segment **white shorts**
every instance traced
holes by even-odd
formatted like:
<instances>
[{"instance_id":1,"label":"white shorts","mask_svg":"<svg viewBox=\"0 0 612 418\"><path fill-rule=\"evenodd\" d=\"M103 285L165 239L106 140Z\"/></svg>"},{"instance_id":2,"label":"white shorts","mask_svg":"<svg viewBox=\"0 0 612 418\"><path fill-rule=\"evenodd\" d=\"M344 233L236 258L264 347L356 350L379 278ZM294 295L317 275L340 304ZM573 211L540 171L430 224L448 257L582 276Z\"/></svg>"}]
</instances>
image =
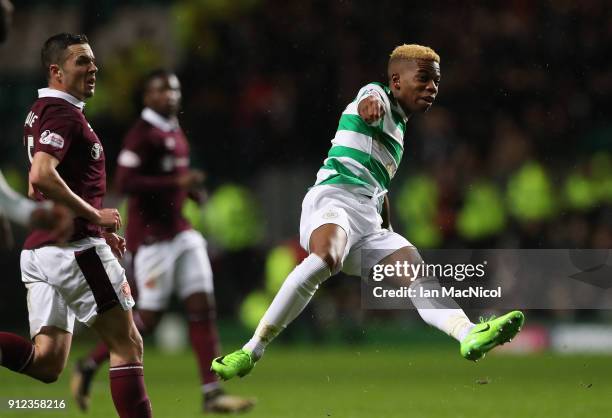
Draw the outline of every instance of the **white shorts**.
<instances>
[{"instance_id":1,"label":"white shorts","mask_svg":"<svg viewBox=\"0 0 612 418\"><path fill-rule=\"evenodd\" d=\"M177 234L173 239L139 247L134 258L134 275L138 290L138 308L144 310L161 311L166 309L172 294L175 290L178 296L182 300L193 294L200 292L213 293L213 284L212 271L206 248L206 242L199 232L188 230Z\"/></svg>"},{"instance_id":2,"label":"white shorts","mask_svg":"<svg viewBox=\"0 0 612 418\"><path fill-rule=\"evenodd\" d=\"M329 185L320 185L310 189L303 200L300 224L300 242L303 248L309 252L309 243L312 232L319 227L329 223L338 225L346 231L348 240L342 260L343 264L342 271L348 275L362 276L384 258L401 248L414 245L400 235L381 227L382 219L378 211L378 202L369 197L351 192L340 187Z\"/></svg>"},{"instance_id":3,"label":"white shorts","mask_svg":"<svg viewBox=\"0 0 612 418\"><path fill-rule=\"evenodd\" d=\"M54 326L72 333L75 318L89 326L93 323L98 315L119 304L125 311L134 307L134 301L123 269L104 239L90 237L62 246L47 246L32 250L22 250L21 255L21 265L22 279L27 289L27 297L31 338L37 335L43 326Z\"/></svg>"}]
</instances>

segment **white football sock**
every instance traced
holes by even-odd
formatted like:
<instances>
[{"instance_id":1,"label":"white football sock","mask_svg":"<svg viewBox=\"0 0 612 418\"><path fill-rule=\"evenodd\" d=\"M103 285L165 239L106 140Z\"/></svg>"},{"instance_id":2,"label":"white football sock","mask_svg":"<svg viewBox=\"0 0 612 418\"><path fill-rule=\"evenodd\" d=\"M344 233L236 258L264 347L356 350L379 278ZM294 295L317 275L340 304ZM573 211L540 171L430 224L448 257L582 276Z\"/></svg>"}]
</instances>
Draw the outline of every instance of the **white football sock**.
<instances>
[{"instance_id":1,"label":"white football sock","mask_svg":"<svg viewBox=\"0 0 612 418\"><path fill-rule=\"evenodd\" d=\"M297 317L309 302L321 283L331 276L330 270L326 262L315 254L310 254L288 276L261 320L252 338L243 348L251 352L256 361L262 356L266 346L290 323Z\"/></svg>"},{"instance_id":2,"label":"white football sock","mask_svg":"<svg viewBox=\"0 0 612 418\"><path fill-rule=\"evenodd\" d=\"M422 319L428 324L437 328L461 342L475 325L469 319L463 311L451 297L444 297L430 298L417 296L411 299ZM441 287L437 278L433 277L417 279L409 288L414 289L417 295L426 294L431 294L431 289L439 289L439 294L442 294Z\"/></svg>"}]
</instances>

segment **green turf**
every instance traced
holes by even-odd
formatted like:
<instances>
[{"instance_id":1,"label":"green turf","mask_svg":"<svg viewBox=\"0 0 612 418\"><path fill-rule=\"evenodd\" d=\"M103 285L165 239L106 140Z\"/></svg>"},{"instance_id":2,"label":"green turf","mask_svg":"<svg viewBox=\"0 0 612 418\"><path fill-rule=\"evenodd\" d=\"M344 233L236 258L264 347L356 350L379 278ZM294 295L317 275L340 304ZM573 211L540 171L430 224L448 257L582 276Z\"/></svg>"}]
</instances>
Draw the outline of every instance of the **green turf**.
<instances>
[{"instance_id":1,"label":"green turf","mask_svg":"<svg viewBox=\"0 0 612 418\"><path fill-rule=\"evenodd\" d=\"M448 348L428 351L423 347L356 347L308 348L272 347L248 377L229 382L225 387L233 393L255 396L259 400L256 409L245 417L286 418L340 417L345 418L392 418L396 417L441 418L447 417L492 418L599 417L612 416L612 404L608 401L612 390L612 360L603 356L564 356L542 355L521 357L504 355L491 355L477 364L462 359L457 350ZM186 418L201 416L198 378L193 357L188 353L180 355L162 355L149 347L146 353L146 378L156 417ZM64 373L60 381L51 385L45 385L0 369L0 398L67 399L68 409L61 412L37 412L0 410L0 417L85 417L77 411L68 394L68 372ZM114 417L106 373L99 374L94 385L93 408L86 417Z\"/></svg>"}]
</instances>

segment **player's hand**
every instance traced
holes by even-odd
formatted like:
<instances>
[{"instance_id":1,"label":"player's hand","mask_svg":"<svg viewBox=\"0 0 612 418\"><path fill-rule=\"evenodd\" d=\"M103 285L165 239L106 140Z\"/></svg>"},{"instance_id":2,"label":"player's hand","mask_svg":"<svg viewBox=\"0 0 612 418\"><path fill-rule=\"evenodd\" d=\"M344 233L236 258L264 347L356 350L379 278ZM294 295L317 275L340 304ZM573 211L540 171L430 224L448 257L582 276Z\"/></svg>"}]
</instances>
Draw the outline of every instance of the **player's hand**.
<instances>
[{"instance_id":1,"label":"player's hand","mask_svg":"<svg viewBox=\"0 0 612 418\"><path fill-rule=\"evenodd\" d=\"M366 123L370 124L378 121L384 116L385 112L383 103L378 99L373 96L368 96L359 102L358 107L358 111L359 115Z\"/></svg>"},{"instance_id":2,"label":"player's hand","mask_svg":"<svg viewBox=\"0 0 612 418\"><path fill-rule=\"evenodd\" d=\"M109 246L115 256L119 259L123 257L126 251L126 246L124 238L114 233L105 232L101 234Z\"/></svg>"},{"instance_id":3,"label":"player's hand","mask_svg":"<svg viewBox=\"0 0 612 418\"><path fill-rule=\"evenodd\" d=\"M190 190L202 185L205 179L205 175L201 170L192 169L186 173L179 176L177 180L178 186L186 190Z\"/></svg>"},{"instance_id":4,"label":"player's hand","mask_svg":"<svg viewBox=\"0 0 612 418\"><path fill-rule=\"evenodd\" d=\"M115 232L121 228L122 224L121 217L118 210L114 208L106 208L98 210L98 218L95 223L105 228L107 232Z\"/></svg>"},{"instance_id":5,"label":"player's hand","mask_svg":"<svg viewBox=\"0 0 612 418\"><path fill-rule=\"evenodd\" d=\"M208 200L208 193L206 189L202 188L193 188L195 189L191 189L188 193L188 197L198 205L201 206Z\"/></svg>"},{"instance_id":6,"label":"player's hand","mask_svg":"<svg viewBox=\"0 0 612 418\"><path fill-rule=\"evenodd\" d=\"M48 230L53 238L60 243L64 243L69 240L73 233L73 214L68 208L62 205L55 203L52 208L39 207L33 211L30 220L30 227L33 229L41 229Z\"/></svg>"}]
</instances>

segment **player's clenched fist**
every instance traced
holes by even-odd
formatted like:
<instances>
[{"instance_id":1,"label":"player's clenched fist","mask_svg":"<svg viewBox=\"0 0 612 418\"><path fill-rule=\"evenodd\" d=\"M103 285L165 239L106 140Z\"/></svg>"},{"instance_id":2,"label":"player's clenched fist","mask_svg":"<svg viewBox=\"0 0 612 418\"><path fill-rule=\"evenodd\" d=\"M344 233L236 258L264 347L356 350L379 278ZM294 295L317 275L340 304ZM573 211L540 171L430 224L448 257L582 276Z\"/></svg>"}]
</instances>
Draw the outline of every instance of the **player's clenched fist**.
<instances>
[{"instance_id":1,"label":"player's clenched fist","mask_svg":"<svg viewBox=\"0 0 612 418\"><path fill-rule=\"evenodd\" d=\"M373 96L368 96L359 102L358 109L359 116L367 123L370 124L379 121L383 117L385 112L383 104L381 101Z\"/></svg>"},{"instance_id":2,"label":"player's clenched fist","mask_svg":"<svg viewBox=\"0 0 612 418\"><path fill-rule=\"evenodd\" d=\"M106 208L98 210L99 217L96 223L97 224L105 228L110 232L114 232L121 228L122 223L121 221L121 217L118 210L114 208Z\"/></svg>"}]
</instances>

